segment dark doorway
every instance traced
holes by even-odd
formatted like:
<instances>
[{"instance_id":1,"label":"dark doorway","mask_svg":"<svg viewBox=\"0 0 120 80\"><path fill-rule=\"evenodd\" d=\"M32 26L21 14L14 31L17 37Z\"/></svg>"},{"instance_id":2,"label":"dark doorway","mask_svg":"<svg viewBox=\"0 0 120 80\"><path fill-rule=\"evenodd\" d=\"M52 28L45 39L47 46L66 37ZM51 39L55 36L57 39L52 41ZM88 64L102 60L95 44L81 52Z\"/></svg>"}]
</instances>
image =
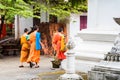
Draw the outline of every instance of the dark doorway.
<instances>
[{"instance_id":1,"label":"dark doorway","mask_svg":"<svg viewBox=\"0 0 120 80\"><path fill-rule=\"evenodd\" d=\"M87 16L80 16L80 30L88 28L87 27Z\"/></svg>"}]
</instances>

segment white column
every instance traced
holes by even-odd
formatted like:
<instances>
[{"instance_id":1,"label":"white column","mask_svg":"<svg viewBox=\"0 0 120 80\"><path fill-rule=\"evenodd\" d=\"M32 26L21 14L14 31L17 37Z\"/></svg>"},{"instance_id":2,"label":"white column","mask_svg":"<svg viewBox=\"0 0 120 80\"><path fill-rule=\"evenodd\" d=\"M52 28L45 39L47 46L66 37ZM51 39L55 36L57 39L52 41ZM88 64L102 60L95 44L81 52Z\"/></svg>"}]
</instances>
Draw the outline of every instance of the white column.
<instances>
[{"instance_id":1,"label":"white column","mask_svg":"<svg viewBox=\"0 0 120 80\"><path fill-rule=\"evenodd\" d=\"M74 75L75 71L75 57L74 52L67 52L67 69L66 73L70 74L73 73Z\"/></svg>"},{"instance_id":2,"label":"white column","mask_svg":"<svg viewBox=\"0 0 120 80\"><path fill-rule=\"evenodd\" d=\"M65 74L61 75L59 80L82 80L84 79L80 76L76 74L75 73L75 56L73 50L74 46L75 48L75 43L72 41L73 40L69 38L69 40L67 44L68 51L66 52L67 54L67 69Z\"/></svg>"},{"instance_id":3,"label":"white column","mask_svg":"<svg viewBox=\"0 0 120 80\"><path fill-rule=\"evenodd\" d=\"M24 18L16 15L15 18L14 26L15 30L15 39L21 38L19 37L24 33L24 29L27 28L28 28L30 32L30 27L33 27L33 18Z\"/></svg>"},{"instance_id":4,"label":"white column","mask_svg":"<svg viewBox=\"0 0 120 80\"><path fill-rule=\"evenodd\" d=\"M120 17L120 11L118 10L120 7L119 3L120 1L120 0L115 0L117 1L111 0L88 0L88 17L87 30L91 31L89 30L95 31L99 31L103 32L108 31L110 32L111 30L111 33L114 32L118 33L120 29L119 25L117 25L113 19L114 17L118 17L116 18ZM110 2L109 3L109 4L106 3Z\"/></svg>"},{"instance_id":5,"label":"white column","mask_svg":"<svg viewBox=\"0 0 120 80\"><path fill-rule=\"evenodd\" d=\"M80 29L80 14L71 14L69 20L69 34L72 38L76 38L75 37L77 34L78 31L79 33Z\"/></svg>"},{"instance_id":6,"label":"white column","mask_svg":"<svg viewBox=\"0 0 120 80\"><path fill-rule=\"evenodd\" d=\"M18 17L16 14L14 23L15 35L15 39L18 39L19 35L19 15Z\"/></svg>"},{"instance_id":7,"label":"white column","mask_svg":"<svg viewBox=\"0 0 120 80\"><path fill-rule=\"evenodd\" d=\"M117 1L111 0L88 0L88 18L87 29L81 30L83 31L78 32L78 37L79 35L81 39L82 38L85 41L111 41L113 42L115 38L118 34L120 31L120 27L113 19L113 17L117 17L120 16L119 13L120 15L120 11L118 10L120 7L119 3L120 1L120 0L115 0ZM109 3L109 4L106 3L110 2Z\"/></svg>"},{"instance_id":8,"label":"white column","mask_svg":"<svg viewBox=\"0 0 120 80\"><path fill-rule=\"evenodd\" d=\"M31 30L30 27L33 27L33 18L32 17L30 18L26 18L20 17L19 20L19 33L20 31L19 37L24 33L24 29L27 28L28 28L29 32Z\"/></svg>"},{"instance_id":9,"label":"white column","mask_svg":"<svg viewBox=\"0 0 120 80\"><path fill-rule=\"evenodd\" d=\"M97 11L98 7L98 0L88 0L88 16L87 23L88 21L87 26L87 28L96 28L97 26L98 17L97 19L98 14L97 16L98 12L98 9Z\"/></svg>"},{"instance_id":10,"label":"white column","mask_svg":"<svg viewBox=\"0 0 120 80\"><path fill-rule=\"evenodd\" d=\"M41 9L41 21L39 22L49 22L49 13L45 11L42 11Z\"/></svg>"}]
</instances>

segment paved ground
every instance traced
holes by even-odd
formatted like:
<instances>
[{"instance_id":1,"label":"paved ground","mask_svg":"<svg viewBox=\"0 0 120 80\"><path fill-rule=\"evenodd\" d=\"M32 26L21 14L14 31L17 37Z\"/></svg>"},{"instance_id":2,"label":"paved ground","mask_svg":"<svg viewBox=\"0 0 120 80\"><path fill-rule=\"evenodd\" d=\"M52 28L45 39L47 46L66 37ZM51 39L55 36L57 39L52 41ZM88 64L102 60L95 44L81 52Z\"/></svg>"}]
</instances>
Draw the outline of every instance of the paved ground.
<instances>
[{"instance_id":1,"label":"paved ground","mask_svg":"<svg viewBox=\"0 0 120 80\"><path fill-rule=\"evenodd\" d=\"M0 59L0 80L30 80L34 78L38 78L38 74L45 72L51 72L52 71L52 72L56 70L52 70L51 69L52 66L50 61L54 59L51 57L45 56L41 56L40 67L38 68L29 68L29 64L25 64L25 67L24 68L20 68L18 67L19 65L19 56L7 56L2 59ZM58 68L57 70L59 70Z\"/></svg>"}]
</instances>

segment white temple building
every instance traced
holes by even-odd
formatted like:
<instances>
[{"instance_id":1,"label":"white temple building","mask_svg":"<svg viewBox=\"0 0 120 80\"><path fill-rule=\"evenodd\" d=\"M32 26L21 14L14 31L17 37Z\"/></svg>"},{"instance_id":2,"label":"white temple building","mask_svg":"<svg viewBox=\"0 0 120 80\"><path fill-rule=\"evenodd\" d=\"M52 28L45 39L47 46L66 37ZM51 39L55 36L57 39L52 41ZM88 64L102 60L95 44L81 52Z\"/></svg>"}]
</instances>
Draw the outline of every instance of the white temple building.
<instances>
[{"instance_id":1,"label":"white temple building","mask_svg":"<svg viewBox=\"0 0 120 80\"><path fill-rule=\"evenodd\" d=\"M80 17L82 15L72 15L70 19L70 26L69 28L70 36L73 37L73 38L76 43L76 49L75 47L74 51L76 54L76 70L79 71L87 72L88 71L96 64L101 60L104 59L104 54L107 54L111 49L113 45L113 43L116 37L120 31L120 25L119 25L115 22L113 18L119 18L120 16L120 4L119 6L120 0L88 0L88 5L87 22L87 28L80 31L81 24Z\"/></svg>"}]
</instances>

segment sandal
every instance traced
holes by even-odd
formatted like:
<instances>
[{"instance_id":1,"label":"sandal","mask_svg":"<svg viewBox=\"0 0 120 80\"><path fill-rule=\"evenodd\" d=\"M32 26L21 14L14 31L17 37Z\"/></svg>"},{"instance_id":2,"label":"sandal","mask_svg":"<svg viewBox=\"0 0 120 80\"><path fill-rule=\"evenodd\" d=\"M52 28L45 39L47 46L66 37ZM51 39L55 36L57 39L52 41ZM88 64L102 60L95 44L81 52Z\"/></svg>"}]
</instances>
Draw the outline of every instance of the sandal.
<instances>
[{"instance_id":1,"label":"sandal","mask_svg":"<svg viewBox=\"0 0 120 80\"><path fill-rule=\"evenodd\" d=\"M25 66L21 65L18 67L21 68Z\"/></svg>"},{"instance_id":2,"label":"sandal","mask_svg":"<svg viewBox=\"0 0 120 80\"><path fill-rule=\"evenodd\" d=\"M30 68L32 68L35 64L34 65L31 61L30 63Z\"/></svg>"},{"instance_id":3,"label":"sandal","mask_svg":"<svg viewBox=\"0 0 120 80\"><path fill-rule=\"evenodd\" d=\"M39 66L35 66L35 68L39 68Z\"/></svg>"}]
</instances>

